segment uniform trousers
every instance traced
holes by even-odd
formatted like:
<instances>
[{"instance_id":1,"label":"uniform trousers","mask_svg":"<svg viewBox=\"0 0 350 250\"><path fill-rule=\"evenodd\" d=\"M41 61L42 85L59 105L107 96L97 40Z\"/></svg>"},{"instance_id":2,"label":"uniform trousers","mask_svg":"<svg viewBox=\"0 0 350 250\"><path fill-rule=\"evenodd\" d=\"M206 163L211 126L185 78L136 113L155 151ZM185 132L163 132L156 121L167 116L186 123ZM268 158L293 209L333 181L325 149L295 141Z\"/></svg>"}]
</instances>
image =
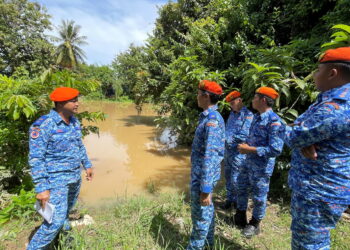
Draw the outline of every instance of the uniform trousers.
<instances>
[{"instance_id":1,"label":"uniform trousers","mask_svg":"<svg viewBox=\"0 0 350 250\"><path fill-rule=\"evenodd\" d=\"M241 169L239 173L238 180L238 188L237 205L237 209L244 211L247 210L248 204L248 199L251 192L254 207L253 210L253 217L258 220L260 220L264 218L266 211L266 207L267 197L269 189L270 177L268 174L259 172L254 172L246 163Z\"/></svg>"},{"instance_id":2,"label":"uniform trousers","mask_svg":"<svg viewBox=\"0 0 350 250\"><path fill-rule=\"evenodd\" d=\"M56 187L50 189L50 197L49 202L55 206L55 209L52 222L50 225L46 220L43 223L34 235L29 244L27 250L47 249L52 241L53 241L61 229L68 230L70 229L68 218L69 212L72 209L76 202L79 194L81 183L81 179L77 182L73 183Z\"/></svg>"},{"instance_id":3,"label":"uniform trousers","mask_svg":"<svg viewBox=\"0 0 350 250\"><path fill-rule=\"evenodd\" d=\"M341 205L317 200L307 199L302 195L294 192L292 193L291 208L292 222L291 226L292 234L292 239L291 246L293 250L302 249L319 249L326 250L330 249L330 230L335 228L336 224L344 211L347 209L347 205Z\"/></svg>"},{"instance_id":4,"label":"uniform trousers","mask_svg":"<svg viewBox=\"0 0 350 250\"><path fill-rule=\"evenodd\" d=\"M186 250L196 250L202 249L206 245L212 246L214 243L215 217L214 219L214 206L212 202L209 206L200 206L200 189L191 190L191 214L192 222L193 226L189 244Z\"/></svg>"},{"instance_id":5,"label":"uniform trousers","mask_svg":"<svg viewBox=\"0 0 350 250\"><path fill-rule=\"evenodd\" d=\"M238 153L237 151L228 149L226 147L224 162L224 167L226 186L226 200L233 203L234 202L236 204L237 200L238 180L239 170L244 162L245 158L245 156Z\"/></svg>"}]
</instances>

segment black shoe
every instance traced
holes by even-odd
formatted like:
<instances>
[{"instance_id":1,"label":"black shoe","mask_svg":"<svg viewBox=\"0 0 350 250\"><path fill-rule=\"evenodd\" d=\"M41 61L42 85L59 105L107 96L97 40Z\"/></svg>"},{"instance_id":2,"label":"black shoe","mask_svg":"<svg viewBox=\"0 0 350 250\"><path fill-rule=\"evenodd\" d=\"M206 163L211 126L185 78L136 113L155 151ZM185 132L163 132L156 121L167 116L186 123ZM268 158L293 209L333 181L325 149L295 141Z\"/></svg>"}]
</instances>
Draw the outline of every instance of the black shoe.
<instances>
[{"instance_id":1,"label":"black shoe","mask_svg":"<svg viewBox=\"0 0 350 250\"><path fill-rule=\"evenodd\" d=\"M235 226L239 228L245 228L245 227L247 224L247 220L246 211L244 210L239 210L237 209L233 219Z\"/></svg>"},{"instance_id":2,"label":"black shoe","mask_svg":"<svg viewBox=\"0 0 350 250\"><path fill-rule=\"evenodd\" d=\"M252 238L254 236L259 234L260 232L260 228L259 224L258 226L251 225L247 225L244 229L242 233L244 237L248 238Z\"/></svg>"},{"instance_id":3,"label":"black shoe","mask_svg":"<svg viewBox=\"0 0 350 250\"><path fill-rule=\"evenodd\" d=\"M249 223L244 229L242 233L246 238L250 238L254 236L254 235L258 235L260 232L260 224L261 220L258 220L253 217L252 218L249 222Z\"/></svg>"},{"instance_id":4,"label":"black shoe","mask_svg":"<svg viewBox=\"0 0 350 250\"><path fill-rule=\"evenodd\" d=\"M224 204L220 206L219 207L223 210L228 210L233 208L236 209L237 205L236 206L236 202L233 202L226 200Z\"/></svg>"},{"instance_id":5,"label":"black shoe","mask_svg":"<svg viewBox=\"0 0 350 250\"><path fill-rule=\"evenodd\" d=\"M237 204L238 203L234 202L232 204L233 209L237 209Z\"/></svg>"}]
</instances>

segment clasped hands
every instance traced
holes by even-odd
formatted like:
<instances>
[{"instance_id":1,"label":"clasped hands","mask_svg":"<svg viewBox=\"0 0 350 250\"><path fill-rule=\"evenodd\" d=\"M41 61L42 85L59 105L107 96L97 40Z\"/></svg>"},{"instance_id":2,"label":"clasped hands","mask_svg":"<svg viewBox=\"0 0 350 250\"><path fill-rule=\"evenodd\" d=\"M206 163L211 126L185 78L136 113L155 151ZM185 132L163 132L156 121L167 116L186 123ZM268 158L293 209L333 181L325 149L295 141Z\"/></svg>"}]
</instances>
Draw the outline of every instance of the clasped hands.
<instances>
[{"instance_id":1,"label":"clasped hands","mask_svg":"<svg viewBox=\"0 0 350 250\"><path fill-rule=\"evenodd\" d=\"M248 145L249 144L243 143L242 144L238 144L237 148L240 154L245 154L254 153L256 152L256 148Z\"/></svg>"},{"instance_id":2,"label":"clasped hands","mask_svg":"<svg viewBox=\"0 0 350 250\"><path fill-rule=\"evenodd\" d=\"M307 158L312 160L316 160L317 158L316 146L315 145L311 145L303 148L301 150L302 155ZM237 145L237 148L240 154L245 154L254 153L256 152L256 148L248 145L249 144L244 143Z\"/></svg>"},{"instance_id":3,"label":"clasped hands","mask_svg":"<svg viewBox=\"0 0 350 250\"><path fill-rule=\"evenodd\" d=\"M301 152L303 156L307 158L312 160L316 160L317 158L316 146L315 145L311 145L306 147L305 147L301 149Z\"/></svg>"}]
</instances>

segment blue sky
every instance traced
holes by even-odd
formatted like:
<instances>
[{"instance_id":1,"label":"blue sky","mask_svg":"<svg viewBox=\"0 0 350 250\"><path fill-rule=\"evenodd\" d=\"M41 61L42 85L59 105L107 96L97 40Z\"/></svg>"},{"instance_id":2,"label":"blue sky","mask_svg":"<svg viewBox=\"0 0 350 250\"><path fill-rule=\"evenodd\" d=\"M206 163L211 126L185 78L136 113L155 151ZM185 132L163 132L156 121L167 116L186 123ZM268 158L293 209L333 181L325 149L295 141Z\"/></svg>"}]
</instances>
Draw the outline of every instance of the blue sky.
<instances>
[{"instance_id":1,"label":"blue sky","mask_svg":"<svg viewBox=\"0 0 350 250\"><path fill-rule=\"evenodd\" d=\"M62 19L74 20L76 24L82 25L81 34L87 36L88 45L82 47L86 53L87 57L87 63L100 65L105 64L110 64L117 54L126 50L131 42L137 45L144 44L145 39L147 39L147 34L152 32L157 14L157 8L169 1L166 0L73 0L34 0L47 8L47 12L52 16L51 21L54 26L60 25ZM48 33L55 35L58 33L54 30Z\"/></svg>"}]
</instances>

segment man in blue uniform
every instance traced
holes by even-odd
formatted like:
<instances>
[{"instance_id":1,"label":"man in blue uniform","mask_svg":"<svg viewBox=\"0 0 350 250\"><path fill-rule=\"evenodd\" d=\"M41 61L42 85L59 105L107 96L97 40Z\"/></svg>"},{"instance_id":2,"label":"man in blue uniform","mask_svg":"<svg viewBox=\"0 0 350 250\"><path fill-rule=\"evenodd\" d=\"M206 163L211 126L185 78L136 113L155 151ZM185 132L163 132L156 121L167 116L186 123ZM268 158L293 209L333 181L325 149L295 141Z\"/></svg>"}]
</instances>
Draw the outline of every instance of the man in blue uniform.
<instances>
[{"instance_id":1,"label":"man in blue uniform","mask_svg":"<svg viewBox=\"0 0 350 250\"><path fill-rule=\"evenodd\" d=\"M287 127L285 141L292 150L291 168L289 172L289 185L292 190L291 210L292 220L291 228L292 232L292 249L330 249L330 229L334 228L342 213L350 202L350 80L350 47L342 47L342 48L327 50L321 59L317 70L314 74L314 79L316 87L320 92L315 103L310 106L307 111L297 118L292 126Z\"/></svg>"},{"instance_id":2,"label":"man in blue uniform","mask_svg":"<svg viewBox=\"0 0 350 250\"><path fill-rule=\"evenodd\" d=\"M232 207L236 208L237 197L237 179L239 172L239 170L244 162L245 158L245 154L240 154L237 149L237 145L241 143L245 143L249 134L250 127L253 119L253 113L246 108L243 104L240 92L236 91L232 91L226 96L225 100L230 104L231 110L229 117L226 123L225 134L226 132L225 155L224 164L226 184L226 201L222 208L225 209L229 209Z\"/></svg>"},{"instance_id":3,"label":"man in blue uniform","mask_svg":"<svg viewBox=\"0 0 350 250\"><path fill-rule=\"evenodd\" d=\"M254 117L247 142L238 145L238 151L242 154L246 154L246 160L244 165L241 169L238 178L238 186L237 209L234 220L237 226L244 227L243 234L245 237L249 238L260 233L260 223L265 215L267 196L269 189L269 184L275 163L275 159L282 151L283 147L284 127L278 115L273 112L272 108L274 101L279 95L274 89L267 87L262 87L257 90L251 105L259 112ZM252 220L246 226L246 213L249 195L249 191L251 191L254 205Z\"/></svg>"},{"instance_id":4,"label":"man in blue uniform","mask_svg":"<svg viewBox=\"0 0 350 250\"><path fill-rule=\"evenodd\" d=\"M204 110L200 115L198 124L192 146L191 161L191 182L190 186L191 200L191 214L193 226L189 244L187 249L201 249L206 245L213 246L214 242L214 207L211 199L213 190L220 177L221 162L224 156L225 132L225 126L224 121L217 109L216 105L222 93L222 88L215 82L204 80L200 82L197 96L198 106Z\"/></svg>"},{"instance_id":5,"label":"man in blue uniform","mask_svg":"<svg viewBox=\"0 0 350 250\"><path fill-rule=\"evenodd\" d=\"M44 222L35 234L29 244L27 249L31 250L46 249L54 239L61 229L68 230L70 229L68 218L69 212L76 202L79 193L81 181L81 165L85 168L87 180L91 180L93 176L92 166L87 156L86 151L81 138L81 128L78 120L73 115L77 113L78 107L78 90L65 87L54 89L50 95L50 99L55 102L55 108L51 110L49 114L43 116L33 123L30 129L29 154L29 163L31 170L33 181L35 185L36 197L40 202L44 210L48 201L55 206L52 223Z\"/></svg>"}]
</instances>

